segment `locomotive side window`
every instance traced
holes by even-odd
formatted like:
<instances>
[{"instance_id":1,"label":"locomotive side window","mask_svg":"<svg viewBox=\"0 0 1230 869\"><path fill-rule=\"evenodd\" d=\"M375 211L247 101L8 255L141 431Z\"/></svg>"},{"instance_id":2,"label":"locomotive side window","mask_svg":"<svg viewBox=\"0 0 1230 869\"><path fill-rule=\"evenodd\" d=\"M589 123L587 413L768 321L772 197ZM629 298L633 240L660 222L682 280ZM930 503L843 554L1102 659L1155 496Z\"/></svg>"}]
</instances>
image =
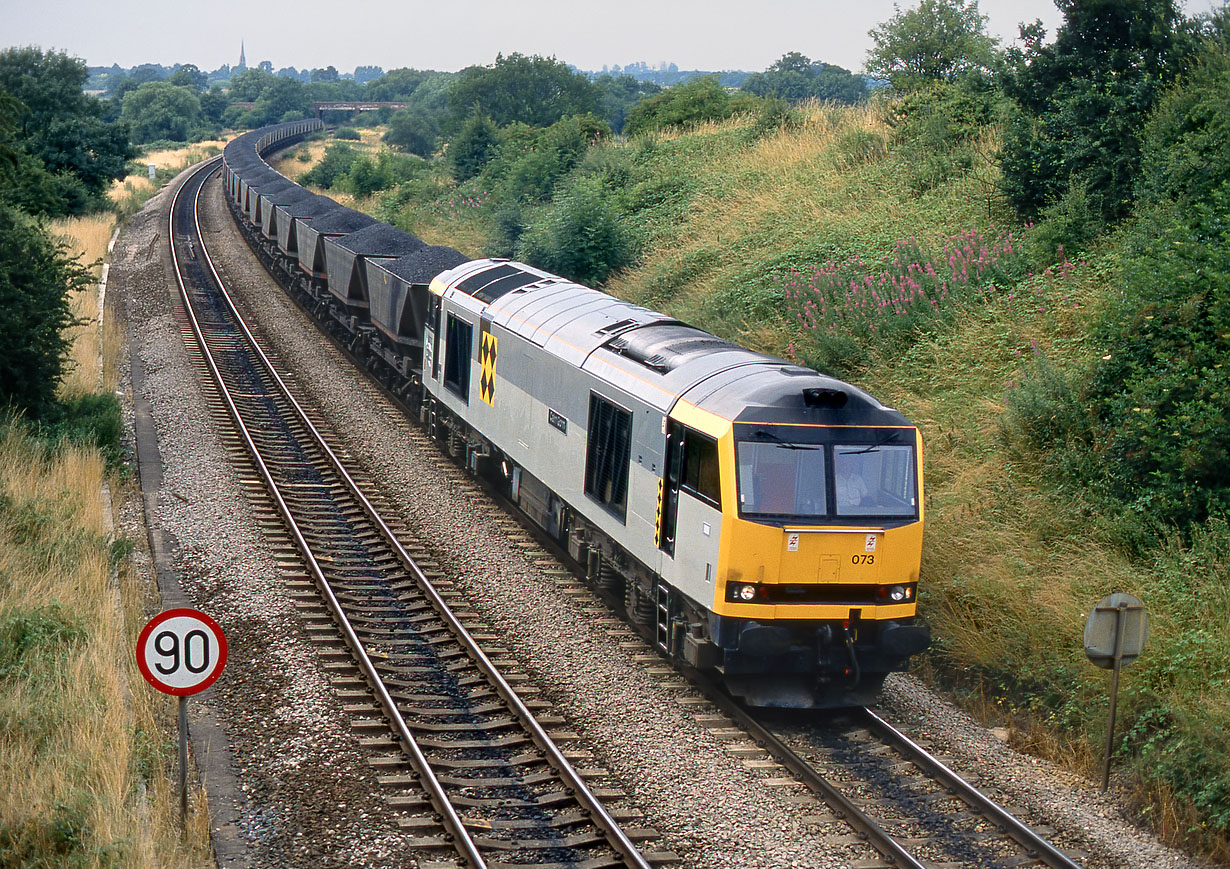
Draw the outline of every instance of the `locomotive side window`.
<instances>
[{"instance_id":1,"label":"locomotive side window","mask_svg":"<svg viewBox=\"0 0 1230 869\"><path fill-rule=\"evenodd\" d=\"M451 314L447 317L446 358L444 368L444 385L468 403L472 350L472 325Z\"/></svg>"},{"instance_id":2,"label":"locomotive side window","mask_svg":"<svg viewBox=\"0 0 1230 869\"><path fill-rule=\"evenodd\" d=\"M590 400L585 482L585 492L622 521L626 520L627 492L631 447L632 414L595 394L591 394Z\"/></svg>"},{"instance_id":3,"label":"locomotive side window","mask_svg":"<svg viewBox=\"0 0 1230 869\"><path fill-rule=\"evenodd\" d=\"M683 489L716 506L720 506L720 481L717 442L712 439L693 430L685 430L683 463L681 484Z\"/></svg>"},{"instance_id":4,"label":"locomotive side window","mask_svg":"<svg viewBox=\"0 0 1230 869\"><path fill-rule=\"evenodd\" d=\"M916 489L914 478L913 447L905 445L838 445L833 446L836 510L838 516L913 516L917 514Z\"/></svg>"}]
</instances>

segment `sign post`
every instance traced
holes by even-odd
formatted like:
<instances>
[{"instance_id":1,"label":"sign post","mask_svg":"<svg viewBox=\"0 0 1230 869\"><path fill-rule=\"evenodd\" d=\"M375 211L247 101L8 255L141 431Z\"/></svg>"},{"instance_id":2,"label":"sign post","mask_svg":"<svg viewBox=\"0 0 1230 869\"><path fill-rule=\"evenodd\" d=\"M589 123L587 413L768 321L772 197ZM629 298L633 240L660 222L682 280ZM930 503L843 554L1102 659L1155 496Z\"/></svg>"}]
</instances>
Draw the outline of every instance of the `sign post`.
<instances>
[{"instance_id":1,"label":"sign post","mask_svg":"<svg viewBox=\"0 0 1230 869\"><path fill-rule=\"evenodd\" d=\"M227 644L222 629L211 617L194 609L180 608L160 613L148 622L139 635L136 650L138 667L144 678L157 690L178 697L179 762L180 813L181 832L185 829L187 813L187 697L207 689L220 675L227 658Z\"/></svg>"},{"instance_id":2,"label":"sign post","mask_svg":"<svg viewBox=\"0 0 1230 869\"><path fill-rule=\"evenodd\" d=\"M1113 670L1109 707L1109 715L1101 789L1104 793L1108 787L1116 715L1117 697L1121 669L1133 663L1145 647L1148 637L1148 618L1143 603L1138 599L1125 593L1115 593L1101 600L1087 619L1084 635L1085 655L1097 667Z\"/></svg>"}]
</instances>

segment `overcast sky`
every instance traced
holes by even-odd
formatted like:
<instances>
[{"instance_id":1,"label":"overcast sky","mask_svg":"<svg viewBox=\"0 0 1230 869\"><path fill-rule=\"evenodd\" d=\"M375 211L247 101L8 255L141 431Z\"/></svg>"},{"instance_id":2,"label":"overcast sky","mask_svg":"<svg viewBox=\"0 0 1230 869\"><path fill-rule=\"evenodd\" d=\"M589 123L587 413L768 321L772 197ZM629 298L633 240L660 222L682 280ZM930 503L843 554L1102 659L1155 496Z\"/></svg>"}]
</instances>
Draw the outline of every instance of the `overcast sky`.
<instances>
[{"instance_id":1,"label":"overcast sky","mask_svg":"<svg viewBox=\"0 0 1230 869\"><path fill-rule=\"evenodd\" d=\"M633 62L674 62L682 69L760 71L791 50L859 72L870 43L867 30L893 16L892 0L610 0L601 4L577 0L375 0L276 2L253 0L214 0L152 3L147 0L0 0L0 47L31 44L81 57L90 65L130 67L142 63L194 63L206 72L238 61L241 40L249 67L268 59L275 69L335 66L342 73L364 65L453 71L474 64L490 64L498 52L545 55L590 71ZM989 19L989 31L1007 44L1017 37L1017 23L1041 18L1051 34L1061 19L1051 0L981 0L980 9ZM1222 0L1186 0L1188 14L1207 10ZM899 5L911 9L916 0L907 0Z\"/></svg>"}]
</instances>

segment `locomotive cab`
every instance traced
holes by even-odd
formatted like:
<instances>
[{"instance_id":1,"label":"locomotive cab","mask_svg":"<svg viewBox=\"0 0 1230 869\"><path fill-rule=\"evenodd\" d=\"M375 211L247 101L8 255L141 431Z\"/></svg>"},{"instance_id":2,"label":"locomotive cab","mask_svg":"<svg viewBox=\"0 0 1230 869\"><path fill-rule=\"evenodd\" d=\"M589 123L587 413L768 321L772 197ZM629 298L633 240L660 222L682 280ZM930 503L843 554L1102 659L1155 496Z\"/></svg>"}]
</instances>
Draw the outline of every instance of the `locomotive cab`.
<instances>
[{"instance_id":1,"label":"locomotive cab","mask_svg":"<svg viewBox=\"0 0 1230 869\"><path fill-rule=\"evenodd\" d=\"M886 673L906 669L909 657L927 648L930 630L917 619L917 587L920 571L923 519L920 434L905 418L852 387L808 372L820 385L782 390L779 369L759 374L768 384L766 404L724 408L718 393L672 414L713 440L721 498L721 536L706 624L693 626L683 641L682 655L697 665L717 668L729 689L753 705L800 707L856 705L874 702ZM689 545L689 528L676 529L676 550ZM702 480L706 470L683 468L683 474ZM747 399L749 383L743 382L739 392ZM673 501L668 477L667 505Z\"/></svg>"}]
</instances>

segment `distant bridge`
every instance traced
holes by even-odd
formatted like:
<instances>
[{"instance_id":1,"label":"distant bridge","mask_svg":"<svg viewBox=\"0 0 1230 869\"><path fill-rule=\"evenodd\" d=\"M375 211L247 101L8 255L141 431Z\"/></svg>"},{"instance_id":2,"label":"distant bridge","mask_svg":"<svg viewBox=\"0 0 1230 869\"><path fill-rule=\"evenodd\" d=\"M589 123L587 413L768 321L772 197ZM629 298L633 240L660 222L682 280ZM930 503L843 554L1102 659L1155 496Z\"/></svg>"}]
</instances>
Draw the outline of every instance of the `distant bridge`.
<instances>
[{"instance_id":1,"label":"distant bridge","mask_svg":"<svg viewBox=\"0 0 1230 869\"><path fill-rule=\"evenodd\" d=\"M374 111L385 107L395 110L407 108L409 104L405 102L346 101L337 101L333 102L316 102L311 105L316 118L321 119L323 111L340 111L361 112Z\"/></svg>"}]
</instances>

